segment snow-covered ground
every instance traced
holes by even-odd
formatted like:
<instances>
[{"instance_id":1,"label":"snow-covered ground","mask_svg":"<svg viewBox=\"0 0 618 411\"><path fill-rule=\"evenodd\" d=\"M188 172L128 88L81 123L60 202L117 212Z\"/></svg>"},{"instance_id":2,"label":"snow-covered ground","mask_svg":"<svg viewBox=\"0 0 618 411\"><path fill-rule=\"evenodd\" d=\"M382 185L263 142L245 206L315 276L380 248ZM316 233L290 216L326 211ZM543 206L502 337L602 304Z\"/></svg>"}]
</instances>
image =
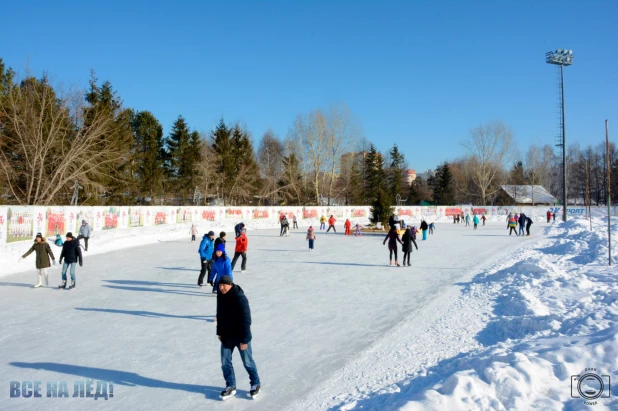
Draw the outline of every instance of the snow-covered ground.
<instances>
[{"instance_id":1,"label":"snow-covered ground","mask_svg":"<svg viewBox=\"0 0 618 411\"><path fill-rule=\"evenodd\" d=\"M302 229L283 239L272 228L249 231L248 273L235 272L235 280L246 291L252 310L253 351L265 392L255 402L245 397L250 385L237 353L234 357L239 394L223 404L216 398L223 384L213 315L216 301L208 288L195 287L199 265L196 243L188 243L188 227L146 229L94 238L83 267L77 271L77 288L72 291L30 288L36 280L33 257L16 266L0 280L0 381L0 409L100 409L128 410L257 409L262 410L395 409L587 409L582 399L571 399L571 377L591 367L614 378L618 376L617 341L618 295L617 270L606 266L606 222L597 219L591 232L586 219L554 224L534 223L532 237L508 237L504 222L489 223L477 231L458 225L437 223L437 231L412 254L412 267L388 267L388 253L380 235L364 235L359 238L318 233L315 252L308 252ZM106 401L86 398L9 398L9 382L30 380L71 382L88 379L114 381L114 397ZM596 409L611 409L617 406L615 398L598 398ZM52 269L52 286L59 284L59 268ZM25 251L14 249L14 258Z\"/></svg>"}]
</instances>

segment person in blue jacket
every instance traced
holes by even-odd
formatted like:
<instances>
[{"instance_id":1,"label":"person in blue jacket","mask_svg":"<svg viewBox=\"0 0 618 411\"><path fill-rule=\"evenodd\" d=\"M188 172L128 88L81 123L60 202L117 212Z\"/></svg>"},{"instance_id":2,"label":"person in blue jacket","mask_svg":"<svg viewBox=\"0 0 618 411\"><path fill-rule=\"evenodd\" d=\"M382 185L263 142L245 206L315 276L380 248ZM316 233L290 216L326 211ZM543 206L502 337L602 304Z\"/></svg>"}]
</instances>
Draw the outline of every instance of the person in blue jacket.
<instances>
[{"instance_id":1,"label":"person in blue jacket","mask_svg":"<svg viewBox=\"0 0 618 411\"><path fill-rule=\"evenodd\" d=\"M200 254L201 266L200 274L197 283L200 288L203 284L203 280L207 270L210 278L210 275L212 267L212 258L214 251L214 235L215 235L213 231L209 231L208 233L204 235L199 247L198 252Z\"/></svg>"},{"instance_id":2,"label":"person in blue jacket","mask_svg":"<svg viewBox=\"0 0 618 411\"><path fill-rule=\"evenodd\" d=\"M64 243L60 235L61 234L56 234L55 240L54 242L56 246L62 247Z\"/></svg>"},{"instance_id":3,"label":"person in blue jacket","mask_svg":"<svg viewBox=\"0 0 618 411\"><path fill-rule=\"evenodd\" d=\"M209 277L209 284L213 286L212 293L217 293L219 282L222 276L229 276L233 281L233 276L232 271L231 262L229 258L225 252L225 244L219 244L215 249L215 257L214 261L212 265L212 269L211 273Z\"/></svg>"},{"instance_id":4,"label":"person in blue jacket","mask_svg":"<svg viewBox=\"0 0 618 411\"><path fill-rule=\"evenodd\" d=\"M241 234L242 230L245 229L245 224L242 222L241 222L234 227L235 233L235 238L238 238Z\"/></svg>"}]
</instances>

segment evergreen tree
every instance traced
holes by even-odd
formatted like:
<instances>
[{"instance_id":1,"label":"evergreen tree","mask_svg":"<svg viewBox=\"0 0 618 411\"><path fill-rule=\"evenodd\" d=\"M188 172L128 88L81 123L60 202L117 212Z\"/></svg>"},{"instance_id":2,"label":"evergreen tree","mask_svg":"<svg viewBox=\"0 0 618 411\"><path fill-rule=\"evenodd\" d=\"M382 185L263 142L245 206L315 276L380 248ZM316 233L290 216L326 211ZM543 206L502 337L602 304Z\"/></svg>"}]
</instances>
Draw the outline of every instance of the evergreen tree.
<instances>
[{"instance_id":1,"label":"evergreen tree","mask_svg":"<svg viewBox=\"0 0 618 411\"><path fill-rule=\"evenodd\" d=\"M432 177L428 180L428 184L432 187L434 194L433 196L435 205L454 205L455 201L453 185L453 178L448 163L445 162L443 165L437 167L435 177Z\"/></svg>"},{"instance_id":2,"label":"evergreen tree","mask_svg":"<svg viewBox=\"0 0 618 411\"><path fill-rule=\"evenodd\" d=\"M172 126L172 130L166 142L167 150L167 172L169 180L182 195L183 199L192 195L193 189L199 184L198 175L196 168L202 157L202 152L203 146L198 131L191 132L186 122L182 116L179 116Z\"/></svg>"},{"instance_id":3,"label":"evergreen tree","mask_svg":"<svg viewBox=\"0 0 618 411\"><path fill-rule=\"evenodd\" d=\"M381 153L377 152L375 145L371 144L365 158L365 173L364 177L365 185L365 204L372 204L378 195L378 189L381 188L385 181L385 175L383 165L383 159Z\"/></svg>"},{"instance_id":4,"label":"evergreen tree","mask_svg":"<svg viewBox=\"0 0 618 411\"><path fill-rule=\"evenodd\" d=\"M390 162L388 170L388 191L392 200L395 201L397 195L404 197L405 180L404 175L405 171L405 159L403 154L399 150L397 145L395 144L389 152Z\"/></svg>"},{"instance_id":5,"label":"evergreen tree","mask_svg":"<svg viewBox=\"0 0 618 411\"><path fill-rule=\"evenodd\" d=\"M408 195L408 201L407 201L409 205L417 205L420 203L421 199L418 188L418 177L416 180L412 182L409 188Z\"/></svg>"},{"instance_id":6,"label":"evergreen tree","mask_svg":"<svg viewBox=\"0 0 618 411\"><path fill-rule=\"evenodd\" d=\"M164 175L164 162L166 158L164 148L163 130L161 125L151 112L145 111L136 113L132 120L132 125L136 150L135 160L136 166L135 168L138 185L141 195L147 195L151 197L161 193L162 186Z\"/></svg>"},{"instance_id":7,"label":"evergreen tree","mask_svg":"<svg viewBox=\"0 0 618 411\"><path fill-rule=\"evenodd\" d=\"M388 226L388 220L390 216L394 213L394 209L391 205L392 201L389 195L383 188L379 187L377 190L376 196L371 205L370 213L371 213L370 221L376 225L379 221L384 227Z\"/></svg>"},{"instance_id":8,"label":"evergreen tree","mask_svg":"<svg viewBox=\"0 0 618 411\"><path fill-rule=\"evenodd\" d=\"M363 193L362 184L362 179L361 172L356 162L354 162L351 167L350 178L349 185L347 190L348 194L349 205L362 205L364 197Z\"/></svg>"},{"instance_id":9,"label":"evergreen tree","mask_svg":"<svg viewBox=\"0 0 618 411\"><path fill-rule=\"evenodd\" d=\"M231 141L231 130L226 125L223 118L221 118L219 123L216 128L212 133L212 148L217 154L219 159L219 163L217 168L217 172L228 178L234 175L234 166L233 151Z\"/></svg>"}]
</instances>

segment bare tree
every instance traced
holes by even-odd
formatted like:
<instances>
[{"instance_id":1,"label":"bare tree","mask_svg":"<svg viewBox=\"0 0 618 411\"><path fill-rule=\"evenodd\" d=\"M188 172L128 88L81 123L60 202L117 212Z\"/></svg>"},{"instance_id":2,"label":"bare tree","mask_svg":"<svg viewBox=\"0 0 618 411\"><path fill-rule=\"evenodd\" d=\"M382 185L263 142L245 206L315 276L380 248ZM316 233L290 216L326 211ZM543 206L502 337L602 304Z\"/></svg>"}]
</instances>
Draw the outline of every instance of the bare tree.
<instances>
[{"instance_id":1,"label":"bare tree","mask_svg":"<svg viewBox=\"0 0 618 411\"><path fill-rule=\"evenodd\" d=\"M469 172L474 183L478 186L480 193L480 198L483 205L486 205L488 197L496 193L500 188L498 179L500 172L511 159L514 154L515 149L513 139L513 134L510 128L501 122L493 122L484 124L470 130L470 138L461 145L471 154L471 160L469 164Z\"/></svg>"},{"instance_id":2,"label":"bare tree","mask_svg":"<svg viewBox=\"0 0 618 411\"><path fill-rule=\"evenodd\" d=\"M99 181L107 181L115 177L109 174L112 165L122 163L126 154L118 145L104 137L113 133L115 126L113 113L88 106L88 122L83 121L86 109L82 90L78 93L83 97L79 99L75 93L58 94L45 78L38 80L28 76L16 87L0 97L0 169L4 176L5 184L18 203L24 205L48 205L57 200L59 194L77 180L87 189L104 190Z\"/></svg>"},{"instance_id":3,"label":"bare tree","mask_svg":"<svg viewBox=\"0 0 618 411\"><path fill-rule=\"evenodd\" d=\"M269 199L270 204L276 204L279 197L279 181L283 172L283 166L284 148L282 143L276 137L272 130L268 130L263 136L258 149L258 164L260 168L263 183L260 197Z\"/></svg>"}]
</instances>

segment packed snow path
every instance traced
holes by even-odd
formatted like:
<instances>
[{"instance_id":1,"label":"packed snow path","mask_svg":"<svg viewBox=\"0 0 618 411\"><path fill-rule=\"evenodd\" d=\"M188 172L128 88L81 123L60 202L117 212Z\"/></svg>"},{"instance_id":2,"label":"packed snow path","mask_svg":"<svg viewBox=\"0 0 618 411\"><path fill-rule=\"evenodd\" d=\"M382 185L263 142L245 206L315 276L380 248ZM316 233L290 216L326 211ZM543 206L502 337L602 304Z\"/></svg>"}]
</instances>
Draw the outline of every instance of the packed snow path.
<instances>
[{"instance_id":1,"label":"packed snow path","mask_svg":"<svg viewBox=\"0 0 618 411\"><path fill-rule=\"evenodd\" d=\"M533 224L533 237L508 236L505 223L489 223L476 231L461 224L437 224L436 232L425 241L417 240L420 250L412 252L412 267L388 267L388 247L382 245L383 235L364 235L359 237L317 233L316 250L309 253L304 230L292 231L290 238L281 238L275 230L249 231L248 273L240 273L240 260L234 274L235 280L245 291L252 309L253 352L264 390L257 400L248 399L249 381L238 354L234 353L238 395L224 403L217 398L224 385L214 321L216 299L209 286L198 288L196 282L199 270L198 244L187 241L173 241L85 257L84 267L77 269L77 289L69 291L55 289L61 280L58 265L50 271L50 288L32 289L36 276L33 257L23 263L34 266L29 272L3 277L0 283L0 320L3 325L0 340L0 409L50 410L55 409L165 410L198 409L255 410L294 409L302 407L323 408L330 401L313 389L325 383L368 348L379 343L387 332L404 321L423 324L458 294L459 282L539 236L543 223ZM114 381L114 397L108 400L85 398L45 398L45 388L42 398L9 398L9 380L67 381L72 395L73 381L90 379ZM227 252L233 256L233 238L228 238Z\"/></svg>"}]
</instances>

